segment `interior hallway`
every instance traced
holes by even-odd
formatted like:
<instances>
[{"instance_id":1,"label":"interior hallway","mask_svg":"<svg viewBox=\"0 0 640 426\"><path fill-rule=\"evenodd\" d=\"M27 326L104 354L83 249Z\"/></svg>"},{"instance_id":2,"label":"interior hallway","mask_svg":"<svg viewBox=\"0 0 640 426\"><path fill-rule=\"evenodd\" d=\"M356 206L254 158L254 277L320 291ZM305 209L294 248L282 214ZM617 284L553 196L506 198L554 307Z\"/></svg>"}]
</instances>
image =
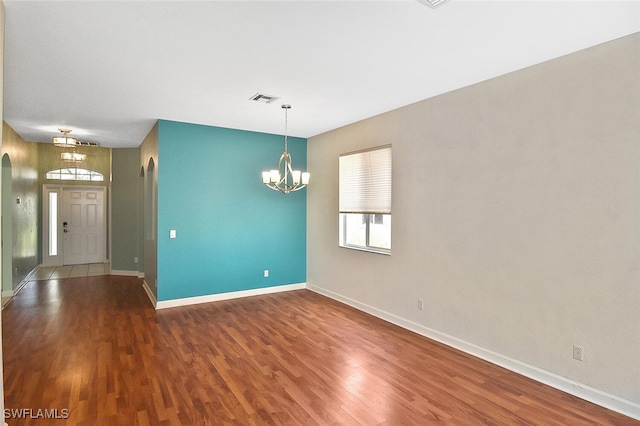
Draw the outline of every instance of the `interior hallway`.
<instances>
[{"instance_id":1,"label":"interior hallway","mask_svg":"<svg viewBox=\"0 0 640 426\"><path fill-rule=\"evenodd\" d=\"M42 266L38 267L34 274L29 278L28 283L35 281L41 281L53 279L74 278L108 275L110 274L110 263L93 263L91 264L84 264L44 267ZM13 298L13 296L3 296L1 299L1 304L2 310Z\"/></svg>"}]
</instances>

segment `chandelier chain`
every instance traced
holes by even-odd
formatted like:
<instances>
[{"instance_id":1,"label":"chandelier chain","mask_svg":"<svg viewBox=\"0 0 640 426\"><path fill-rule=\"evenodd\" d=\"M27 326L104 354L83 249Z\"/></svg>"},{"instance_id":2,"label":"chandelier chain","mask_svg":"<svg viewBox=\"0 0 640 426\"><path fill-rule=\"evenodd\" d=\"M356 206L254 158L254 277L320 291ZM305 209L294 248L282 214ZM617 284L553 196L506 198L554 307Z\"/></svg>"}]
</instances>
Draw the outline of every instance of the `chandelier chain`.
<instances>
[{"instance_id":1,"label":"chandelier chain","mask_svg":"<svg viewBox=\"0 0 640 426\"><path fill-rule=\"evenodd\" d=\"M283 109L285 109L285 152L288 152L288 110L290 109L290 105L283 105Z\"/></svg>"}]
</instances>

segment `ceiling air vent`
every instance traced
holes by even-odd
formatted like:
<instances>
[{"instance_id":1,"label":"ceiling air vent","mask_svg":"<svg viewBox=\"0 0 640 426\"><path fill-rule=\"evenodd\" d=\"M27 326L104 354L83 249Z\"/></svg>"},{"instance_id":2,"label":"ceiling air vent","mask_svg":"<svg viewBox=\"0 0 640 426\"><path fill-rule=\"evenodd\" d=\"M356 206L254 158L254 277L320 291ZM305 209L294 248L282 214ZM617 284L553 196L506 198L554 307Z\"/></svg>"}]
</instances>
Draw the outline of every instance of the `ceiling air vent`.
<instances>
[{"instance_id":1,"label":"ceiling air vent","mask_svg":"<svg viewBox=\"0 0 640 426\"><path fill-rule=\"evenodd\" d=\"M99 145L99 143L95 142L81 141L78 140L76 144L77 146L81 146L98 147Z\"/></svg>"},{"instance_id":2,"label":"ceiling air vent","mask_svg":"<svg viewBox=\"0 0 640 426\"><path fill-rule=\"evenodd\" d=\"M273 102L280 98L276 96L265 95L265 94L256 93L256 94L249 98L249 100L268 104Z\"/></svg>"},{"instance_id":3,"label":"ceiling air vent","mask_svg":"<svg viewBox=\"0 0 640 426\"><path fill-rule=\"evenodd\" d=\"M429 6L432 8L435 8L443 3L447 1L448 0L416 0L422 4Z\"/></svg>"}]
</instances>

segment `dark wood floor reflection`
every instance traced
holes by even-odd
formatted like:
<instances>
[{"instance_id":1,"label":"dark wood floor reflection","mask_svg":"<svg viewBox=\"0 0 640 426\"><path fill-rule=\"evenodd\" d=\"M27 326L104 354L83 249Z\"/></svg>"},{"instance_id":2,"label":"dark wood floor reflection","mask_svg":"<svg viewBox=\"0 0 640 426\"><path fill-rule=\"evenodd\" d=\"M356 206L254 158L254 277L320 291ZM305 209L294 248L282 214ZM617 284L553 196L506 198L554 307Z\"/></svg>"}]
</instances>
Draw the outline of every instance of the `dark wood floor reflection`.
<instances>
[{"instance_id":1,"label":"dark wood floor reflection","mask_svg":"<svg viewBox=\"0 0 640 426\"><path fill-rule=\"evenodd\" d=\"M30 419L7 419L9 424L134 425L274 424L313 425L535 424L550 425L608 424L613 425L638 424L632 420L449 348L306 290L154 311L137 278L104 276L30 282L3 312L5 403L7 410L32 409ZM36 416L41 409L62 417L68 409L68 419L50 421Z\"/></svg>"}]
</instances>

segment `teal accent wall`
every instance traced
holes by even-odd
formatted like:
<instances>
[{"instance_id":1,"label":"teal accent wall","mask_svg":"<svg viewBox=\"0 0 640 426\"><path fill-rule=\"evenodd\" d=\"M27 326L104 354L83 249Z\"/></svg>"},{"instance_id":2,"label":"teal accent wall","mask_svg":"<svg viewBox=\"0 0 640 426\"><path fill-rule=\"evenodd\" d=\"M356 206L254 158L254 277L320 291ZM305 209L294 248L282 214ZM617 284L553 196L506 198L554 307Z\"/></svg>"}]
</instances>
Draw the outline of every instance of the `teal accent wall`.
<instances>
[{"instance_id":1,"label":"teal accent wall","mask_svg":"<svg viewBox=\"0 0 640 426\"><path fill-rule=\"evenodd\" d=\"M286 195L269 189L261 183L261 171L276 167L278 159L283 150L284 136L161 120L158 124L158 160L161 165L158 175L158 300L161 301L306 282L306 189ZM295 168L306 170L307 140L299 138L289 138L289 148ZM176 230L177 238L169 239L172 228ZM269 269L269 278L262 276L265 269Z\"/></svg>"}]
</instances>

